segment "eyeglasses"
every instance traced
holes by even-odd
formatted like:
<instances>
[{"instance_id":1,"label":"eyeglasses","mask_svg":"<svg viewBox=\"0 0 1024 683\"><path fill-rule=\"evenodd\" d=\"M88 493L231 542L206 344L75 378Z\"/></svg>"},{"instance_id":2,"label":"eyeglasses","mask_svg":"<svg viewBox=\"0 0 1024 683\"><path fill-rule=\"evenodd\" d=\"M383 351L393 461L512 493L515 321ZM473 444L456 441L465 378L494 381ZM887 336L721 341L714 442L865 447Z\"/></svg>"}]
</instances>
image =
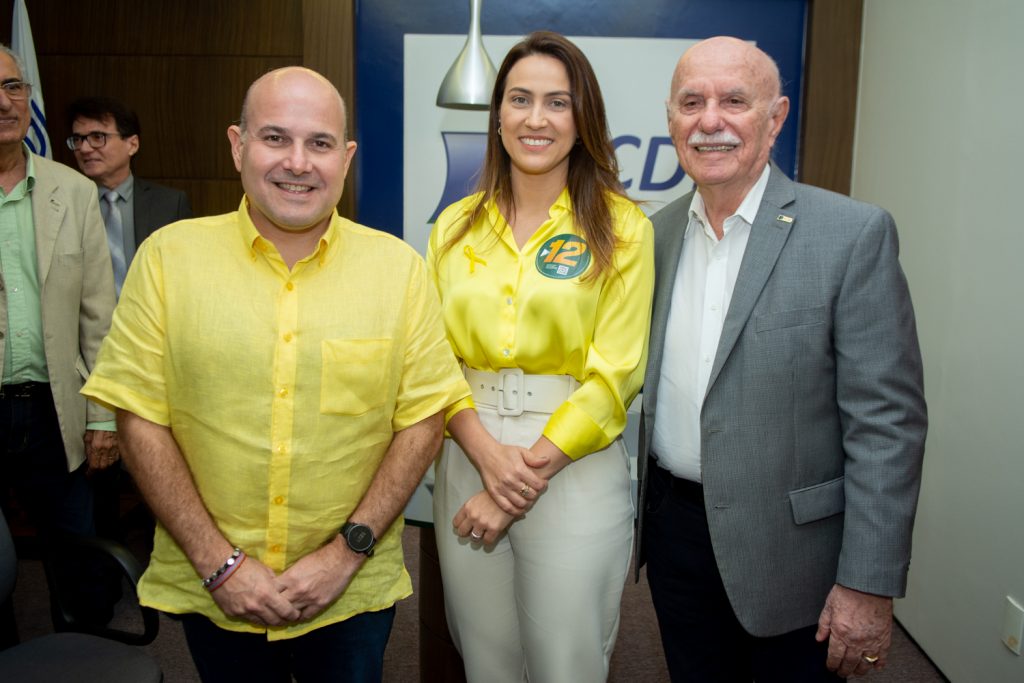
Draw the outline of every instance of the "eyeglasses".
<instances>
[{"instance_id":1,"label":"eyeglasses","mask_svg":"<svg viewBox=\"0 0 1024 683\"><path fill-rule=\"evenodd\" d=\"M26 82L15 80L12 80L0 83L0 87L10 100L18 101L27 99L31 94L32 85Z\"/></svg>"},{"instance_id":2,"label":"eyeglasses","mask_svg":"<svg viewBox=\"0 0 1024 683\"><path fill-rule=\"evenodd\" d=\"M67 147L74 152L82 146L83 141L88 141L89 145L94 149L102 148L106 143L108 137L112 136L125 137L119 133L110 133L99 131L93 131L84 135L72 134L66 140Z\"/></svg>"}]
</instances>

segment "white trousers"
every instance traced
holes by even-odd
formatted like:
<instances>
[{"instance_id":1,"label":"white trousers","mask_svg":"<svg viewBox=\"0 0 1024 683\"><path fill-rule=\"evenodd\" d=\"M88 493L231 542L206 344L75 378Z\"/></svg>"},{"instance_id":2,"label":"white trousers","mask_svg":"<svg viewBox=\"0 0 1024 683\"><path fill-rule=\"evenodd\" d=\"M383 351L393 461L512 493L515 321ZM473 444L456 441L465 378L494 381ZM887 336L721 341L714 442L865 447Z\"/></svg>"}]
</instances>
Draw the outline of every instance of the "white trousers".
<instances>
[{"instance_id":1,"label":"white trousers","mask_svg":"<svg viewBox=\"0 0 1024 683\"><path fill-rule=\"evenodd\" d=\"M620 438L607 448L570 464L553 478L532 509L490 547L457 536L451 521L466 500L484 488L478 472L455 441L447 438L435 473L434 520L445 598L446 613L453 641L462 655L469 683L595 683L605 681L618 629L620 602L632 550L633 517L628 456ZM492 409L477 407L484 427L501 443L530 447L539 437L550 415L527 412L517 417L501 417Z\"/></svg>"}]
</instances>

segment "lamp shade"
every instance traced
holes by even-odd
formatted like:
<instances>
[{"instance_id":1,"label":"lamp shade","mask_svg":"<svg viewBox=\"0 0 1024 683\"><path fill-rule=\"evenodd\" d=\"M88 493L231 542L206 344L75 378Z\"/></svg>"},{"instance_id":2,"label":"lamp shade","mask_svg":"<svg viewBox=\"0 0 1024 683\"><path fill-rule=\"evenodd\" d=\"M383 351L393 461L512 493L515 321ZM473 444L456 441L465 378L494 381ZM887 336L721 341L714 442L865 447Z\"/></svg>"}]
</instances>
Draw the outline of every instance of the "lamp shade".
<instances>
[{"instance_id":1,"label":"lamp shade","mask_svg":"<svg viewBox=\"0 0 1024 683\"><path fill-rule=\"evenodd\" d=\"M489 101L496 77L496 70L483 45L480 20L482 0L470 0L470 28L465 45L446 75L439 89L436 100L436 106L457 109L486 110L489 106Z\"/></svg>"}]
</instances>

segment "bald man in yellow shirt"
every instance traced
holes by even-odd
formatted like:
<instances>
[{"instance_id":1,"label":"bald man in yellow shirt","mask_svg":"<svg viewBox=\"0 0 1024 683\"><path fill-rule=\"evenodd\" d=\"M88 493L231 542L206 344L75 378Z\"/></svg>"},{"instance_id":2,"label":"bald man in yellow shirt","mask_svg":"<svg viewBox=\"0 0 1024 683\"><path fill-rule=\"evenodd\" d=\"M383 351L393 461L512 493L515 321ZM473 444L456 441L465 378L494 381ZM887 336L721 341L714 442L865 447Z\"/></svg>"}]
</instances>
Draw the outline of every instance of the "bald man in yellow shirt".
<instances>
[{"instance_id":1,"label":"bald man in yellow shirt","mask_svg":"<svg viewBox=\"0 0 1024 683\"><path fill-rule=\"evenodd\" d=\"M436 294L420 257L401 240L340 218L335 209L357 143L346 140L344 104L335 88L318 73L295 67L270 72L249 87L239 124L227 130L245 193L238 212L178 223L155 234L141 246L128 274L112 327L84 394L117 410L123 457L159 520L151 564L139 584L142 603L181 616L193 658L204 681L379 680L396 601L412 593L402 558L400 513L441 445L443 409L470 393L446 340Z\"/></svg>"}]
</instances>

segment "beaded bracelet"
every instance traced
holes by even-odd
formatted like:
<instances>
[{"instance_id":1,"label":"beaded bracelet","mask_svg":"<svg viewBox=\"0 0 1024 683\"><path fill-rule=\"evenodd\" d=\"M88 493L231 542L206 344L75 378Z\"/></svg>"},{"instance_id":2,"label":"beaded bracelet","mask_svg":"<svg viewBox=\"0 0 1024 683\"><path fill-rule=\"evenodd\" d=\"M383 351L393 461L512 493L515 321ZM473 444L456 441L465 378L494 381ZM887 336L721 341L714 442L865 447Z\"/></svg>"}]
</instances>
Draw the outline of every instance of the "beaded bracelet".
<instances>
[{"instance_id":1,"label":"beaded bracelet","mask_svg":"<svg viewBox=\"0 0 1024 683\"><path fill-rule=\"evenodd\" d=\"M226 581L242 563L247 556L239 547L234 547L232 555L226 560L224 564L215 571L208 577L202 580L202 585L207 591L212 592Z\"/></svg>"},{"instance_id":2,"label":"beaded bracelet","mask_svg":"<svg viewBox=\"0 0 1024 683\"><path fill-rule=\"evenodd\" d=\"M241 565L248 555L242 553L240 557L236 560L234 564L213 583L206 589L210 592L214 591L225 583L230 577Z\"/></svg>"}]
</instances>

